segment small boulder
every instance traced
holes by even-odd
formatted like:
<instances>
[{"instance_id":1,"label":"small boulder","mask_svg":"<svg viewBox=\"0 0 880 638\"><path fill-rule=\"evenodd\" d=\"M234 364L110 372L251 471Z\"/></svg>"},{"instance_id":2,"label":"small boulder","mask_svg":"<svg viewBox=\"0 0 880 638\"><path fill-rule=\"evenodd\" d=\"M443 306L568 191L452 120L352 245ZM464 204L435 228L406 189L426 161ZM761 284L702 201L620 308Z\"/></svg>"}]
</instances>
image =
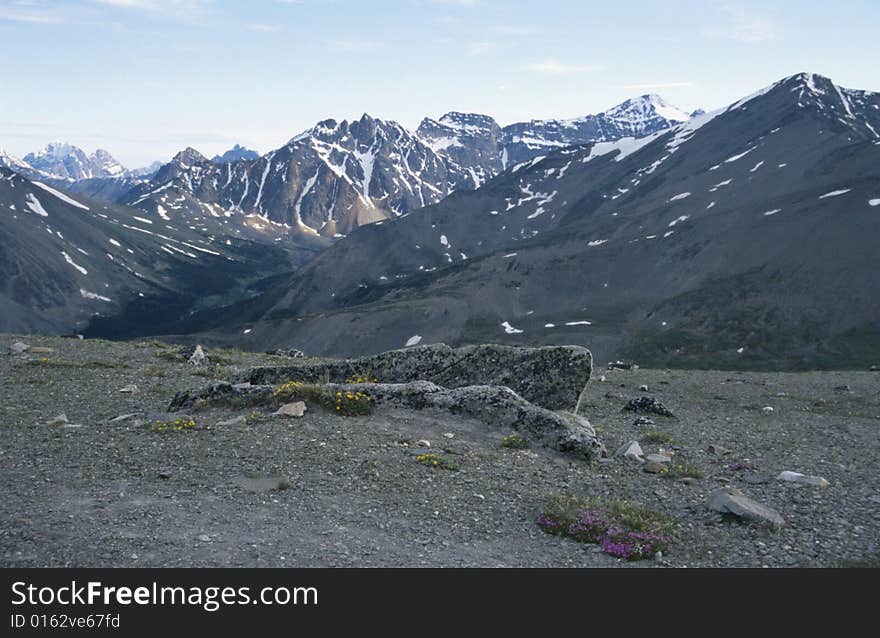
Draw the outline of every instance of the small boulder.
<instances>
[{"instance_id":1,"label":"small boulder","mask_svg":"<svg viewBox=\"0 0 880 638\"><path fill-rule=\"evenodd\" d=\"M648 417L644 416L639 416L634 420L632 425L636 427L647 426L651 426L655 425L654 420Z\"/></svg>"},{"instance_id":2,"label":"small boulder","mask_svg":"<svg viewBox=\"0 0 880 638\"><path fill-rule=\"evenodd\" d=\"M50 419L45 424L51 426L68 425L69 421L65 413L62 413L57 416Z\"/></svg>"},{"instance_id":3,"label":"small boulder","mask_svg":"<svg viewBox=\"0 0 880 638\"><path fill-rule=\"evenodd\" d=\"M643 384L639 386L639 390L643 392L648 392L649 390L648 386Z\"/></svg>"},{"instance_id":4,"label":"small boulder","mask_svg":"<svg viewBox=\"0 0 880 638\"><path fill-rule=\"evenodd\" d=\"M773 413L775 409L771 406L766 406L761 409L763 413L768 415Z\"/></svg>"},{"instance_id":5,"label":"small boulder","mask_svg":"<svg viewBox=\"0 0 880 638\"><path fill-rule=\"evenodd\" d=\"M619 447L615 454L616 456L620 456L640 462L644 461L643 457L644 453L638 441L632 440Z\"/></svg>"},{"instance_id":6,"label":"small boulder","mask_svg":"<svg viewBox=\"0 0 880 638\"><path fill-rule=\"evenodd\" d=\"M751 499L739 490L733 487L725 487L713 492L710 496L708 506L710 510L724 514L729 514L746 521L776 528L783 526L785 522L782 516L775 510Z\"/></svg>"},{"instance_id":7,"label":"small boulder","mask_svg":"<svg viewBox=\"0 0 880 638\"><path fill-rule=\"evenodd\" d=\"M829 481L822 477L805 475L801 473L790 471L782 471L777 477L777 479L788 482L792 482L820 487L826 487L830 485Z\"/></svg>"},{"instance_id":8,"label":"small boulder","mask_svg":"<svg viewBox=\"0 0 880 638\"><path fill-rule=\"evenodd\" d=\"M272 416L285 417L302 417L306 409L305 403L301 401L288 403L281 406Z\"/></svg>"},{"instance_id":9,"label":"small boulder","mask_svg":"<svg viewBox=\"0 0 880 638\"><path fill-rule=\"evenodd\" d=\"M673 413L654 397L641 396L631 399L621 410L642 413L650 413L668 417L672 417Z\"/></svg>"},{"instance_id":10,"label":"small boulder","mask_svg":"<svg viewBox=\"0 0 880 638\"><path fill-rule=\"evenodd\" d=\"M124 393L132 394L136 394L138 392L138 388L135 384L131 384L119 389L119 392Z\"/></svg>"},{"instance_id":11,"label":"small boulder","mask_svg":"<svg viewBox=\"0 0 880 638\"><path fill-rule=\"evenodd\" d=\"M431 447L431 442L425 439L421 439L416 442L416 446L418 447L429 448Z\"/></svg>"},{"instance_id":12,"label":"small boulder","mask_svg":"<svg viewBox=\"0 0 880 638\"><path fill-rule=\"evenodd\" d=\"M189 364L196 366L200 366L206 364L207 358L201 346L202 345L197 345L192 355L188 359Z\"/></svg>"},{"instance_id":13,"label":"small boulder","mask_svg":"<svg viewBox=\"0 0 880 638\"><path fill-rule=\"evenodd\" d=\"M654 453L656 454L650 454L645 457L645 461L656 463L661 465L665 465L671 463L671 458L664 454Z\"/></svg>"},{"instance_id":14,"label":"small boulder","mask_svg":"<svg viewBox=\"0 0 880 638\"><path fill-rule=\"evenodd\" d=\"M52 347L40 347L30 346L27 351L34 354L45 354L54 353L55 351Z\"/></svg>"},{"instance_id":15,"label":"small boulder","mask_svg":"<svg viewBox=\"0 0 880 638\"><path fill-rule=\"evenodd\" d=\"M666 469L666 464L653 461L646 461L642 467L643 471L647 473L658 474L664 472Z\"/></svg>"}]
</instances>

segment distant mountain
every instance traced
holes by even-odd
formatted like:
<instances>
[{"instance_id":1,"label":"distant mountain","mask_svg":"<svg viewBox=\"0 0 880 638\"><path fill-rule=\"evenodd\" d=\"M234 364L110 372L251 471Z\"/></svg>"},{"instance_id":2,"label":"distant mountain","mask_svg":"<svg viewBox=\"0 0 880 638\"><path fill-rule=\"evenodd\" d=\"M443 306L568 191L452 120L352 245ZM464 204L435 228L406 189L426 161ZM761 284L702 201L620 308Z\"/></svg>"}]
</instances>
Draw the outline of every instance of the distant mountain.
<instances>
[{"instance_id":1,"label":"distant mountain","mask_svg":"<svg viewBox=\"0 0 880 638\"><path fill-rule=\"evenodd\" d=\"M233 148L228 150L221 155L215 155L211 160L213 163L222 164L235 162L241 160L254 160L260 157L259 153L236 144Z\"/></svg>"},{"instance_id":2,"label":"distant mountain","mask_svg":"<svg viewBox=\"0 0 880 638\"><path fill-rule=\"evenodd\" d=\"M26 155L22 160L32 168L59 179L76 180L98 177L121 177L125 172L125 168L105 150L99 149L89 155L77 147L64 142L52 142L40 151Z\"/></svg>"},{"instance_id":3,"label":"distant mountain","mask_svg":"<svg viewBox=\"0 0 880 638\"><path fill-rule=\"evenodd\" d=\"M400 347L417 334L421 343L499 342L525 344L578 343L590 346L599 357L627 356L653 365L787 368L863 366L880 360L880 261L875 232L880 211L880 94L842 88L820 75L798 73L733 104L647 136L565 148L510 168L474 192L460 192L404 218L360 228L251 302L199 320L214 339L239 342L238 325L251 328L247 342L257 348L292 344L314 354L358 354Z\"/></svg>"},{"instance_id":4,"label":"distant mountain","mask_svg":"<svg viewBox=\"0 0 880 638\"><path fill-rule=\"evenodd\" d=\"M163 166L163 162L155 161L150 164L151 165L134 169L130 169L126 171L126 176L136 178L150 178Z\"/></svg>"},{"instance_id":5,"label":"distant mountain","mask_svg":"<svg viewBox=\"0 0 880 638\"><path fill-rule=\"evenodd\" d=\"M664 101L659 95L651 94L628 100L604 113L567 120L534 120L529 122L514 124L504 127L501 141L502 149L502 163L505 168L561 148L578 144L612 141L626 137L641 137L652 134L688 120L690 115Z\"/></svg>"},{"instance_id":6,"label":"distant mountain","mask_svg":"<svg viewBox=\"0 0 880 638\"><path fill-rule=\"evenodd\" d=\"M21 159L8 153L5 149L0 149L0 167L6 168L31 179L53 179L52 175L36 169Z\"/></svg>"}]
</instances>

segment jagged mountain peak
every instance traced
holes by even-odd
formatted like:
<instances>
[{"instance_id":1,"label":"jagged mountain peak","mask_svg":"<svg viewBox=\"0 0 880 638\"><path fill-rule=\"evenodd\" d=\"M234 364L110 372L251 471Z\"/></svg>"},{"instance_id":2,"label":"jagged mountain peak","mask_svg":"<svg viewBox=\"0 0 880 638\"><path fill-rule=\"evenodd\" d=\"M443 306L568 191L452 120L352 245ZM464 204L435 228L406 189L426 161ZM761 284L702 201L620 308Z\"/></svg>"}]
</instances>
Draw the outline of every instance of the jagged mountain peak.
<instances>
[{"instance_id":1,"label":"jagged mountain peak","mask_svg":"<svg viewBox=\"0 0 880 638\"><path fill-rule=\"evenodd\" d=\"M188 146L179 152L172 158L172 162L180 164L201 164L209 161L207 158L194 148Z\"/></svg>"},{"instance_id":2,"label":"jagged mountain peak","mask_svg":"<svg viewBox=\"0 0 880 638\"><path fill-rule=\"evenodd\" d=\"M248 160L253 160L260 157L259 153L251 149L249 149L236 143L233 147L222 154L215 155L211 160L214 164L223 164L238 161L243 159Z\"/></svg>"},{"instance_id":3,"label":"jagged mountain peak","mask_svg":"<svg viewBox=\"0 0 880 638\"><path fill-rule=\"evenodd\" d=\"M494 118L483 114L454 111L450 111L441 116L438 122L454 128L467 128L490 129L498 126Z\"/></svg>"},{"instance_id":4,"label":"jagged mountain peak","mask_svg":"<svg viewBox=\"0 0 880 638\"><path fill-rule=\"evenodd\" d=\"M23 160L34 169L54 178L74 181L82 179L98 177L117 177L125 173L125 167L120 163L107 151L100 148L90 155L78 147L68 142L60 141L54 141L47 144L44 148L26 155Z\"/></svg>"}]
</instances>

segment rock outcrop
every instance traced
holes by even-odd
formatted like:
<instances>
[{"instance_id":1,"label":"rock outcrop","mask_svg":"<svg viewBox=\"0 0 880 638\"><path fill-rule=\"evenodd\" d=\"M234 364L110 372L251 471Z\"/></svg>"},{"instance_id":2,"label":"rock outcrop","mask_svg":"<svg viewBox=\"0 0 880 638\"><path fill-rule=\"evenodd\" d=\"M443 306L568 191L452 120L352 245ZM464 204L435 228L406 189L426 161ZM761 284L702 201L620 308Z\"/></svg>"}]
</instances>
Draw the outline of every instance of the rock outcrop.
<instances>
[{"instance_id":1,"label":"rock outcrop","mask_svg":"<svg viewBox=\"0 0 880 638\"><path fill-rule=\"evenodd\" d=\"M377 383L329 383L320 385L327 393L367 392L376 405L414 409L441 409L460 416L478 419L493 428L518 431L540 445L589 460L605 454L605 450L588 419L565 412L555 412L530 403L509 388L502 386L476 385L448 389L428 381L415 381L401 384ZM202 389L179 393L168 408L173 411L216 400L237 402L243 405L252 405L271 401L273 386L219 382Z\"/></svg>"},{"instance_id":2,"label":"rock outcrop","mask_svg":"<svg viewBox=\"0 0 880 638\"><path fill-rule=\"evenodd\" d=\"M458 388L466 386L505 386L529 402L550 409L573 409L580 393L590 379L592 368L592 356L588 349L578 346L555 346L532 348L495 345L480 345L451 348L443 343L390 351L373 356L354 359L311 362L288 366L255 368L241 376L238 380L256 385L278 384L289 381L343 383L353 378L368 376L383 383L398 384L416 381L428 381L446 388Z\"/></svg>"}]
</instances>

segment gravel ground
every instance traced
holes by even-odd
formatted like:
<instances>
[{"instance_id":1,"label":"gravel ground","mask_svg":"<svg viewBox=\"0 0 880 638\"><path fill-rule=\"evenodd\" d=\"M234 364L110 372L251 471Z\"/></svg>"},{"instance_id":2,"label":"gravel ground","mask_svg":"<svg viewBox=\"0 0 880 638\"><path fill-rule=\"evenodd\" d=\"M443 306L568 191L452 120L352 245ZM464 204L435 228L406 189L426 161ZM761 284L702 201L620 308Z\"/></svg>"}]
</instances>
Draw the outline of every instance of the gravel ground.
<instances>
[{"instance_id":1,"label":"gravel ground","mask_svg":"<svg viewBox=\"0 0 880 638\"><path fill-rule=\"evenodd\" d=\"M0 334L0 383L3 409L0 502L0 564L4 566L313 566L748 567L835 566L878 561L880 537L880 485L876 453L880 442L880 372L763 373L664 370L596 371L584 409L610 451L655 429L674 438L670 445L641 443L646 453L673 447L675 462L697 467L705 476L691 485L666 476L645 473L637 462L617 457L590 464L542 449L508 450L500 445L505 432L440 411L380 410L368 417L342 417L314 408L298 419L271 418L247 424L216 425L251 410L211 408L192 413L197 430L157 434L147 424L177 417L164 411L175 391L209 382L250 366L290 362L270 355L222 351L222 367L204 370L169 359L175 351L156 342L115 342ZM623 564L590 546L542 533L533 522L548 497L562 493L624 499L674 517L679 524L674 543L662 560ZM708 495L728 483L782 514L788 523L779 531L722 519L707 509ZM675 418L651 416L656 426L634 426L635 414L620 411L627 400L642 395L654 396L674 412ZM777 481L783 469L822 476L831 484L823 488ZM424 451L441 453L460 467L458 472L425 467L415 460ZM13 356L4 353L17 340L54 351ZM75 428L46 423L63 412ZM710 444L731 449L727 456L708 453ZM130 412L138 416L111 424L108 420ZM431 442L430 450L417 446L422 438ZM118 391L133 383L137 393Z\"/></svg>"}]
</instances>

